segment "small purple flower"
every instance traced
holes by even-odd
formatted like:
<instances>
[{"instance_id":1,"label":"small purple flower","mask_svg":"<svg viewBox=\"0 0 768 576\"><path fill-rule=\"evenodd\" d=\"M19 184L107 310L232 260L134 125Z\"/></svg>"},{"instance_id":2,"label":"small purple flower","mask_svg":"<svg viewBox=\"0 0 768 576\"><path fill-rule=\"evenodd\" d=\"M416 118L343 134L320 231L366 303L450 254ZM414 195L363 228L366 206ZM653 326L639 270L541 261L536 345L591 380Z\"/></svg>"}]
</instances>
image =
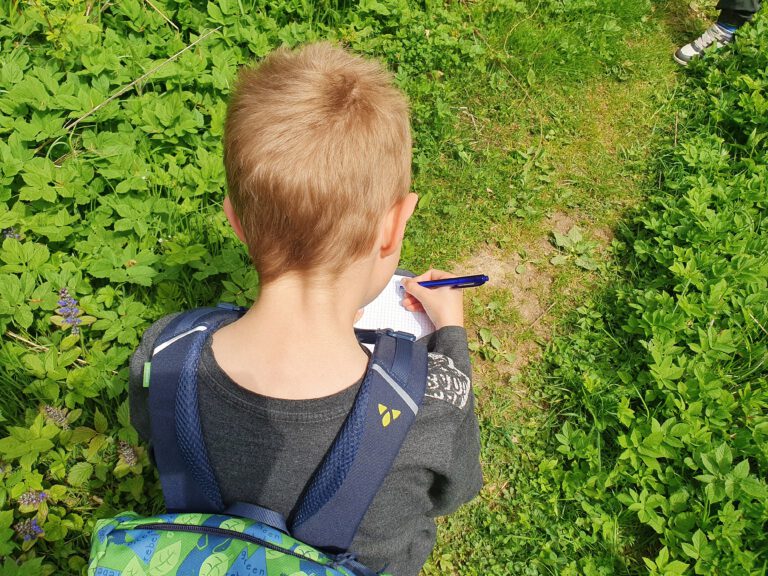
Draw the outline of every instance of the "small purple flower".
<instances>
[{"instance_id":1,"label":"small purple flower","mask_svg":"<svg viewBox=\"0 0 768 576\"><path fill-rule=\"evenodd\" d=\"M23 520L14 525L13 528L19 536L21 536L25 542L36 538L44 533L43 529L39 525L36 517Z\"/></svg>"},{"instance_id":2,"label":"small purple flower","mask_svg":"<svg viewBox=\"0 0 768 576\"><path fill-rule=\"evenodd\" d=\"M70 296L67 288L62 288L59 292L59 296L57 313L63 317L63 322L68 325L71 326L72 334L79 334L79 326L82 321L78 316L82 313L78 306L78 301Z\"/></svg>"},{"instance_id":3,"label":"small purple flower","mask_svg":"<svg viewBox=\"0 0 768 576\"><path fill-rule=\"evenodd\" d=\"M138 458L135 449L128 443L122 440L118 440L118 453L120 458L129 466L135 466L138 462Z\"/></svg>"},{"instance_id":4,"label":"small purple flower","mask_svg":"<svg viewBox=\"0 0 768 576\"><path fill-rule=\"evenodd\" d=\"M14 228L10 227L2 230L2 234L4 238L12 238L17 240L21 240L22 238L21 234L18 233Z\"/></svg>"},{"instance_id":5,"label":"small purple flower","mask_svg":"<svg viewBox=\"0 0 768 576\"><path fill-rule=\"evenodd\" d=\"M69 428L69 422L67 418L68 411L66 409L58 408L47 404L42 407L42 411L46 418L61 428L65 430Z\"/></svg>"},{"instance_id":6,"label":"small purple flower","mask_svg":"<svg viewBox=\"0 0 768 576\"><path fill-rule=\"evenodd\" d=\"M29 491L19 496L18 501L19 505L24 506L37 506L45 501L48 497L46 492L42 491Z\"/></svg>"}]
</instances>

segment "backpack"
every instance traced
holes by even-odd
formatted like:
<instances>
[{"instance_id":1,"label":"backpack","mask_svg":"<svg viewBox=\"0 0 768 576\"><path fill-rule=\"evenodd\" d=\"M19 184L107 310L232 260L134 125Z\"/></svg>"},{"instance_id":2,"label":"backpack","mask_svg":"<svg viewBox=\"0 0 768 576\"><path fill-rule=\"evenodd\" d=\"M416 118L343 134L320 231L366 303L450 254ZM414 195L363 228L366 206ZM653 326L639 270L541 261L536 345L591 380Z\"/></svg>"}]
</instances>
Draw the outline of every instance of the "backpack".
<instances>
[{"instance_id":1,"label":"backpack","mask_svg":"<svg viewBox=\"0 0 768 576\"><path fill-rule=\"evenodd\" d=\"M92 538L88 576L188 575L213 576L277 575L372 576L379 574L361 564L348 549L362 519L396 457L421 404L427 383L427 349L410 334L388 330L355 330L361 343L374 345L373 354L350 413L287 520L275 512L251 503L224 503L203 442L197 398L197 366L208 334L245 313L243 308L220 304L217 308L201 308L177 315L156 339L150 365L144 368L144 385L149 387L152 444L168 513L146 518L130 512L97 521Z\"/></svg>"}]
</instances>

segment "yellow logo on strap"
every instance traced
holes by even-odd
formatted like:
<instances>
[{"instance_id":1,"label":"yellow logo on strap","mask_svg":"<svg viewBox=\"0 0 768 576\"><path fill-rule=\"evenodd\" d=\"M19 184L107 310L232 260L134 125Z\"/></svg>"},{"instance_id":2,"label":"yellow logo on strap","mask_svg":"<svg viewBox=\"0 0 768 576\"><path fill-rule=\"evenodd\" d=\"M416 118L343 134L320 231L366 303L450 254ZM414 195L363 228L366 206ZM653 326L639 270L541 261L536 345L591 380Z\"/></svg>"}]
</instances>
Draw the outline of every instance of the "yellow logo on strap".
<instances>
[{"instance_id":1,"label":"yellow logo on strap","mask_svg":"<svg viewBox=\"0 0 768 576\"><path fill-rule=\"evenodd\" d=\"M387 427L391 422L397 419L400 415L401 411L394 409L390 409L386 406L382 404L378 404L378 410L380 415L382 415L382 423L383 427Z\"/></svg>"}]
</instances>

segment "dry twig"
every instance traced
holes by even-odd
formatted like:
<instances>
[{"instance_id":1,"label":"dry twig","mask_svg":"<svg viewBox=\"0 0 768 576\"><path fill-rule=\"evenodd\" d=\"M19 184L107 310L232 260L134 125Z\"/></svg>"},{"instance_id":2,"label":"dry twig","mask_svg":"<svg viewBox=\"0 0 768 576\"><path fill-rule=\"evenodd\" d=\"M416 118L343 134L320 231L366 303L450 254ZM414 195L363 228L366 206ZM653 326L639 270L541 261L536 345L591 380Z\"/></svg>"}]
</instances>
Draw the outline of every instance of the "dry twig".
<instances>
[{"instance_id":1,"label":"dry twig","mask_svg":"<svg viewBox=\"0 0 768 576\"><path fill-rule=\"evenodd\" d=\"M529 324L528 328L530 328L537 324L545 315L549 313L550 310L554 307L555 303L553 301L553 303L549 305L549 307L538 316Z\"/></svg>"},{"instance_id":2,"label":"dry twig","mask_svg":"<svg viewBox=\"0 0 768 576\"><path fill-rule=\"evenodd\" d=\"M679 117L678 112L675 112L674 125L674 142L673 147L675 148L677 147L678 139L678 133Z\"/></svg>"},{"instance_id":3,"label":"dry twig","mask_svg":"<svg viewBox=\"0 0 768 576\"><path fill-rule=\"evenodd\" d=\"M768 335L768 331L757 319L750 311L750 317L766 335Z\"/></svg>"},{"instance_id":4,"label":"dry twig","mask_svg":"<svg viewBox=\"0 0 768 576\"><path fill-rule=\"evenodd\" d=\"M151 6L161 17L177 31L179 31L178 26L173 22L150 0L145 0L145 2Z\"/></svg>"},{"instance_id":5,"label":"dry twig","mask_svg":"<svg viewBox=\"0 0 768 576\"><path fill-rule=\"evenodd\" d=\"M38 352L48 352L49 348L45 346L39 344L9 330L6 331L6 335L16 340L25 344L30 347L33 351ZM86 361L80 358L76 358L75 362L83 366L87 365Z\"/></svg>"}]
</instances>

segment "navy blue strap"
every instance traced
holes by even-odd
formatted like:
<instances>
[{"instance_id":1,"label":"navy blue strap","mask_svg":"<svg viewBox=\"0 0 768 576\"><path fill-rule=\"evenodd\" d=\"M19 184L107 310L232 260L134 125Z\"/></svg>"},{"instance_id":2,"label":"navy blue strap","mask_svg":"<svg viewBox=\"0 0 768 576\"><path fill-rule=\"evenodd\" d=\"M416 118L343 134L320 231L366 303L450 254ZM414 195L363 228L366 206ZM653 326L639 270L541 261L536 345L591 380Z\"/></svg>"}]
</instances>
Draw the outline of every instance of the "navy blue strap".
<instances>
[{"instance_id":1,"label":"navy blue strap","mask_svg":"<svg viewBox=\"0 0 768 576\"><path fill-rule=\"evenodd\" d=\"M355 333L357 338L360 343L366 344L375 345L378 335L378 331L375 329L361 329L355 328Z\"/></svg>"},{"instance_id":2,"label":"navy blue strap","mask_svg":"<svg viewBox=\"0 0 768 576\"><path fill-rule=\"evenodd\" d=\"M183 459L189 466L189 471L212 507L211 511L220 510L224 505L212 467L209 461L203 438L198 406L197 383L197 368L203 346L209 335L207 332L200 332L190 339L189 351L182 365L179 377L175 408L176 438ZM196 507L196 511L210 511Z\"/></svg>"},{"instance_id":3,"label":"navy blue strap","mask_svg":"<svg viewBox=\"0 0 768 576\"><path fill-rule=\"evenodd\" d=\"M284 533L289 534L285 518L279 513L258 505L241 502L237 502L228 506L224 509L223 513L227 515L231 515L258 521Z\"/></svg>"},{"instance_id":4,"label":"navy blue strap","mask_svg":"<svg viewBox=\"0 0 768 576\"><path fill-rule=\"evenodd\" d=\"M288 524L293 536L313 546L332 552L348 550L359 524L388 473L415 418L424 395L427 376L427 348L421 343L415 343L413 335L388 331L379 331L371 361L354 404L337 437L310 481Z\"/></svg>"},{"instance_id":5,"label":"navy blue strap","mask_svg":"<svg viewBox=\"0 0 768 576\"><path fill-rule=\"evenodd\" d=\"M217 308L202 308L180 314L166 327L156 341L151 362L149 400L152 442L167 509L173 511L219 512L224 506L203 442L197 405L197 368L202 348L210 332L225 320L241 311L227 311Z\"/></svg>"}]
</instances>

